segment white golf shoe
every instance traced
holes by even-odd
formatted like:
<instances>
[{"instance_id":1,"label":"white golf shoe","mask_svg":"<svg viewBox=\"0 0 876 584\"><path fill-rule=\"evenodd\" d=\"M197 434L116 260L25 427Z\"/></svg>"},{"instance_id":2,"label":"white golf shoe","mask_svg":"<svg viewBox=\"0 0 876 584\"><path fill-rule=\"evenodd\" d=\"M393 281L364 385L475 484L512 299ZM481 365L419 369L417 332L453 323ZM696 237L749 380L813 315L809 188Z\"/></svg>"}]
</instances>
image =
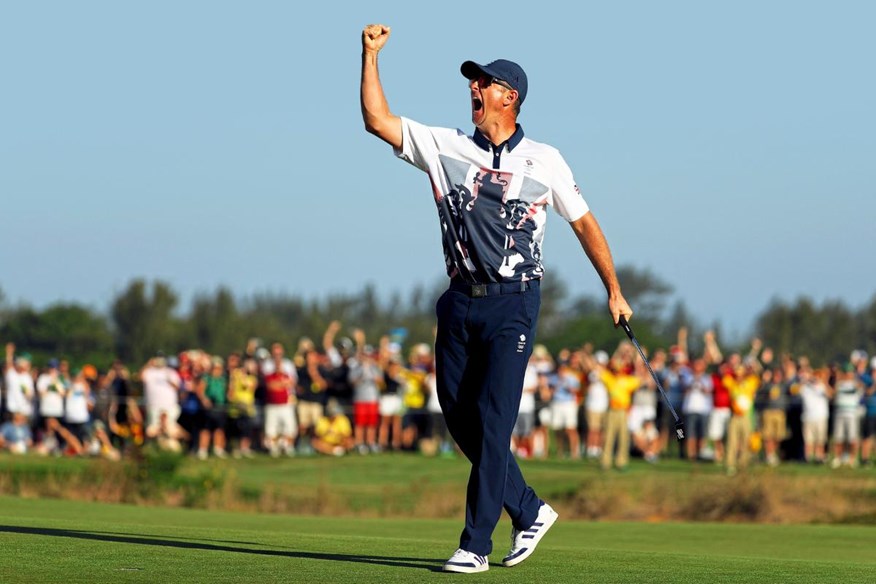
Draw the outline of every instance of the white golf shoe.
<instances>
[{"instance_id":1,"label":"white golf shoe","mask_svg":"<svg viewBox=\"0 0 876 584\"><path fill-rule=\"evenodd\" d=\"M443 565L443 571L447 572L464 573L474 573L487 571L489 568L488 557L478 555L460 548L456 550L447 562Z\"/></svg>"},{"instance_id":2,"label":"white golf shoe","mask_svg":"<svg viewBox=\"0 0 876 584\"><path fill-rule=\"evenodd\" d=\"M522 562L531 555L542 538L557 520L558 515L548 503L542 502L536 519L530 528L523 530L518 530L512 527L511 537L512 543L511 549L502 562L505 567L512 567Z\"/></svg>"}]
</instances>

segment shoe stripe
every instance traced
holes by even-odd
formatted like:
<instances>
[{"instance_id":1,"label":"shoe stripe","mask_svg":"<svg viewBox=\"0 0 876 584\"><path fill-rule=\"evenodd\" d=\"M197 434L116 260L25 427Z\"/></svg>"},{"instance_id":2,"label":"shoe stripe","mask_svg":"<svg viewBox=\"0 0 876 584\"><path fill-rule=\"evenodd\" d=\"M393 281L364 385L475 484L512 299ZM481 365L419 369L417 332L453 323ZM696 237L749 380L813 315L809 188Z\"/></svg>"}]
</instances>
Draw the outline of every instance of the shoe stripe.
<instances>
[{"instance_id":1,"label":"shoe stripe","mask_svg":"<svg viewBox=\"0 0 876 584\"><path fill-rule=\"evenodd\" d=\"M507 562L516 558L527 551L529 549L527 548L521 548L521 549L506 557L503 561Z\"/></svg>"},{"instance_id":2,"label":"shoe stripe","mask_svg":"<svg viewBox=\"0 0 876 584\"><path fill-rule=\"evenodd\" d=\"M525 535L521 536L522 538L527 539L532 539L536 536L533 534L523 534Z\"/></svg>"},{"instance_id":3,"label":"shoe stripe","mask_svg":"<svg viewBox=\"0 0 876 584\"><path fill-rule=\"evenodd\" d=\"M478 566L472 562L453 562L449 561L444 564L446 565L464 567L471 568L475 568Z\"/></svg>"}]
</instances>

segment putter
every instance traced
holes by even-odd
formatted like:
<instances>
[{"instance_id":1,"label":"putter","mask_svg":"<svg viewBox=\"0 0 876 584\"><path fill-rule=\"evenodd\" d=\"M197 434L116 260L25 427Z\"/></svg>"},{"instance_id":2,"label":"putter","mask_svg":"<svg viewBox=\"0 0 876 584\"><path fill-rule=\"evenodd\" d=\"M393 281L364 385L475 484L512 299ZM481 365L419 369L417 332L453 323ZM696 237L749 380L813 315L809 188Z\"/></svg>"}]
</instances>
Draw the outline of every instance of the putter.
<instances>
[{"instance_id":1,"label":"putter","mask_svg":"<svg viewBox=\"0 0 876 584\"><path fill-rule=\"evenodd\" d=\"M678 441L684 440L684 426L678 415L667 396L657 376L653 370L640 345L634 335L624 315L620 315L619 319L619 323L623 328L629 338L637 349L642 359L655 382L664 400L675 420L675 429Z\"/></svg>"}]
</instances>

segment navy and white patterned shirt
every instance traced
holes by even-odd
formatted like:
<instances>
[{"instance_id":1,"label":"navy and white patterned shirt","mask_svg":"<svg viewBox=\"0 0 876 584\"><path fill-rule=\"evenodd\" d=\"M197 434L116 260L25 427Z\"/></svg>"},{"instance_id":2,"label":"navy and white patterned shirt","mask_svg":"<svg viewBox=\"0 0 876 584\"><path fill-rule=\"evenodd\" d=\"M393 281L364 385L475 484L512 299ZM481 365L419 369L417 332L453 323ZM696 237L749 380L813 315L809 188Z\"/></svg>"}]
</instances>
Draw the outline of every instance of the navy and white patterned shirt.
<instances>
[{"instance_id":1,"label":"navy and white patterned shirt","mask_svg":"<svg viewBox=\"0 0 876 584\"><path fill-rule=\"evenodd\" d=\"M571 222L585 215L589 209L574 180L570 169L560 153L553 147L525 138L521 126L503 145L493 146L477 129L472 137L459 130L426 126L402 117L403 147L395 151L396 155L429 175L441 225L447 273L451 278L473 283L514 282L538 279L543 276L542 247L546 221L545 206L552 205L563 218Z\"/></svg>"}]
</instances>

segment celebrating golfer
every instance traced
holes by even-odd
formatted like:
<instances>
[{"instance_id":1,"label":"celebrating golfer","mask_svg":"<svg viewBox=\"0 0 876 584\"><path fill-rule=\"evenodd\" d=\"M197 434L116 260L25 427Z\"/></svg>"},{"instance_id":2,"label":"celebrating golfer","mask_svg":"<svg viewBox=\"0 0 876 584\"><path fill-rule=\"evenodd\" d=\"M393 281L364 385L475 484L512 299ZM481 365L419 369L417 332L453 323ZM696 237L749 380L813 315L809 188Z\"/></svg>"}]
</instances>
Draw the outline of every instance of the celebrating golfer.
<instances>
[{"instance_id":1,"label":"celebrating golfer","mask_svg":"<svg viewBox=\"0 0 876 584\"><path fill-rule=\"evenodd\" d=\"M392 146L396 155L427 173L438 211L450 287L437 302L438 329L436 344L437 393L449 430L472 465L467 491L465 527L457 550L444 565L445 571L469 573L487 571L492 544L491 537L504 506L512 521L512 547L501 563L509 568L527 559L558 516L526 483L509 447L521 395L525 368L533 346L540 300L540 282L544 273L541 248L545 227L547 205L552 205L571 226L608 291L608 307L615 325L622 314L629 318L633 312L622 295L607 242L576 185L568 165L556 149L528 139L516 121L527 94L527 76L515 62L500 59L485 65L466 60L460 70L468 81L474 133L470 136L459 130L431 127L391 114L379 79L377 59L391 32L387 25L368 25L362 35L361 109L366 129Z\"/></svg>"}]
</instances>

